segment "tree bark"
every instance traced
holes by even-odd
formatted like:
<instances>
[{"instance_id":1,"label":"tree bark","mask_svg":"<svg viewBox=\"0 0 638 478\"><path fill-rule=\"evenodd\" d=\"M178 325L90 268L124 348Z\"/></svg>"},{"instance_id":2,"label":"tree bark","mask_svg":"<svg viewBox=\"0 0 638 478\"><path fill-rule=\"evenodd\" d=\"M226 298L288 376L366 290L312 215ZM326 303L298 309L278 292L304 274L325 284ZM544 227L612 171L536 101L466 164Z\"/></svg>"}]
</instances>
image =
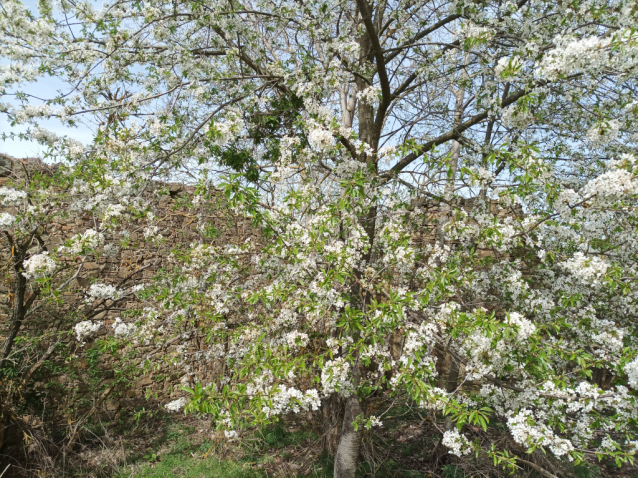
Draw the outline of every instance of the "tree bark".
<instances>
[{"instance_id":1,"label":"tree bark","mask_svg":"<svg viewBox=\"0 0 638 478\"><path fill-rule=\"evenodd\" d=\"M455 139L452 143L450 155L450 169L453 171L446 183L444 194L446 202L441 204L441 217L439 223L439 244L443 248L446 242L445 225L450 220L451 209L449 202L452 198L455 188L455 183L461 147L460 142ZM453 123L455 127L462 123L464 108L464 102L465 92L463 86L454 91L455 101L454 119ZM458 385L459 375L459 363L452 357L450 357L451 361L446 388L447 393L453 393L456 389ZM445 418L445 426L446 430L450 431L456 426L449 415ZM464 60L465 64L468 60L468 55L466 54ZM467 73L463 72L461 77L467 77Z\"/></svg>"},{"instance_id":2,"label":"tree bark","mask_svg":"<svg viewBox=\"0 0 638 478\"><path fill-rule=\"evenodd\" d=\"M9 331L8 337L6 338L0 353L0 369L4 368L6 362L10 354L13 345L23 321L25 312L24 301L27 283L25 278L22 274L22 267L16 267L17 274L17 278L14 307L11 325Z\"/></svg>"},{"instance_id":3,"label":"tree bark","mask_svg":"<svg viewBox=\"0 0 638 478\"><path fill-rule=\"evenodd\" d=\"M320 421L323 445L323 447L329 454L334 456L337 450L339 438L339 423L342 418L342 404L340 399L337 394L333 394L322 400L321 413Z\"/></svg>"},{"instance_id":4,"label":"tree bark","mask_svg":"<svg viewBox=\"0 0 638 478\"><path fill-rule=\"evenodd\" d=\"M356 418L362 414L361 404L356 394L346 399L338 446L334 466L334 478L354 478L357 468L363 431L360 425L356 431L354 424ZM378 118L379 122L375 121L375 107L360 100L357 105L358 129L359 138L371 148L372 154L364 153L360 155L359 160L366 163L370 174L377 174L377 153L383 117ZM362 259L364 264L369 264L371 258L376 226L377 208L373 205L365 216L359 217L359 222L365 230L370 242L369 249ZM367 33L359 37L360 53L359 61L362 66L371 62L376 57L372 55L374 28L366 25ZM360 307L364 308L370 293L361 290L358 280L352 287L352 297L357 298L361 301ZM358 7L364 23L369 20L368 3L359 3ZM357 76L356 81L357 92L365 90L369 85L363 78ZM377 54L378 75L385 75L384 65ZM355 269L355 276L360 279L361 271ZM379 21L382 17L382 12L378 11L376 16ZM389 98L389 91L385 91L386 102ZM381 55L377 39L377 53ZM355 384L359 381L355 379Z\"/></svg>"},{"instance_id":5,"label":"tree bark","mask_svg":"<svg viewBox=\"0 0 638 478\"><path fill-rule=\"evenodd\" d=\"M360 425L356 431L353 423L357 417L362 414L361 406L358 397L356 395L349 397L346 401L345 410L337 453L335 457L334 470L334 478L354 478L356 471L363 432L363 428Z\"/></svg>"},{"instance_id":6,"label":"tree bark","mask_svg":"<svg viewBox=\"0 0 638 478\"><path fill-rule=\"evenodd\" d=\"M458 386L459 374L459 365L454 357L450 357L451 361L450 365L450 369L446 386L447 393L453 393ZM452 420L448 414L445 419L445 428L448 432L455 428L455 424Z\"/></svg>"}]
</instances>

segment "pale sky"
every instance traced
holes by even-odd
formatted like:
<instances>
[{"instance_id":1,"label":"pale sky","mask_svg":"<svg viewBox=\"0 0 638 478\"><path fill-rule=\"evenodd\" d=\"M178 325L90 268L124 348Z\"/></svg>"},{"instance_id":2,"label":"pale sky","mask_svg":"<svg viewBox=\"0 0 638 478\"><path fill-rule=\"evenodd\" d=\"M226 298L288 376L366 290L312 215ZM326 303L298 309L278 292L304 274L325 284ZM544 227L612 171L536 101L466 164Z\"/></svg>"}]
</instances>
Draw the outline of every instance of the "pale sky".
<instances>
[{"instance_id":1,"label":"pale sky","mask_svg":"<svg viewBox=\"0 0 638 478\"><path fill-rule=\"evenodd\" d=\"M42 157L44 148L35 142L19 140L2 140L1 133L20 132L26 131L27 127L11 127L5 114L0 113L0 152L19 158L37 156ZM54 78L46 77L35 83L21 85L18 90L43 98L52 98L59 89L66 89L64 83ZM85 144L91 143L92 134L88 127L71 128L63 126L55 119L39 121L39 125L61 136L67 135ZM37 15L37 0L22 0L23 4ZM0 97L1 102L16 104L15 98L11 96ZM6 60L0 58L0 64L8 64Z\"/></svg>"}]
</instances>

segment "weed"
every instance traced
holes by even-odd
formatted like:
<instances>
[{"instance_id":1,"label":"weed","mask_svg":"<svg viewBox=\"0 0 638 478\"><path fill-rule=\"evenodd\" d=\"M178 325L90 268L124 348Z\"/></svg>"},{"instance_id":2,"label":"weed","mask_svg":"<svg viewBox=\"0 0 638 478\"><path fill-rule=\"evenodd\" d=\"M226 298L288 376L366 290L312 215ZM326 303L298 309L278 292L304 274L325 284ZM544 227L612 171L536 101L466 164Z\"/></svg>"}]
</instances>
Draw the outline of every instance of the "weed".
<instances>
[{"instance_id":1,"label":"weed","mask_svg":"<svg viewBox=\"0 0 638 478\"><path fill-rule=\"evenodd\" d=\"M303 430L297 430L287 431L283 422L280 421L273 424L263 427L261 431L261 436L265 445L272 448L283 448L289 446L298 446L309 440L316 440L317 438L316 434Z\"/></svg>"},{"instance_id":2,"label":"weed","mask_svg":"<svg viewBox=\"0 0 638 478\"><path fill-rule=\"evenodd\" d=\"M454 465L447 465L442 468L442 478L467 478L462 469Z\"/></svg>"},{"instance_id":3,"label":"weed","mask_svg":"<svg viewBox=\"0 0 638 478\"><path fill-rule=\"evenodd\" d=\"M592 464L588 463L583 463L573 467L573 473L576 478L599 478L601 474L600 469L596 466Z\"/></svg>"},{"instance_id":4,"label":"weed","mask_svg":"<svg viewBox=\"0 0 638 478\"><path fill-rule=\"evenodd\" d=\"M311 469L310 478L333 478L334 461L332 456L328 452L324 450L315 464L312 465Z\"/></svg>"},{"instance_id":5,"label":"weed","mask_svg":"<svg viewBox=\"0 0 638 478\"><path fill-rule=\"evenodd\" d=\"M113 478L152 478L175 477L199 477L204 476L214 478L260 478L264 476L261 472L251 469L246 465L228 460L221 460L208 453L214 443L209 439L200 442L193 439L196 430L192 426L176 423L166 422L160 439L152 441L144 453L139 455L135 463L119 471Z\"/></svg>"},{"instance_id":6,"label":"weed","mask_svg":"<svg viewBox=\"0 0 638 478\"><path fill-rule=\"evenodd\" d=\"M262 473L236 463L228 461L219 461L215 458L203 459L198 459L194 458L189 454L171 454L162 456L161 461L150 464L149 463L139 466L116 475L116 478L149 478L198 477L205 476L209 478L260 478L264 476Z\"/></svg>"}]
</instances>

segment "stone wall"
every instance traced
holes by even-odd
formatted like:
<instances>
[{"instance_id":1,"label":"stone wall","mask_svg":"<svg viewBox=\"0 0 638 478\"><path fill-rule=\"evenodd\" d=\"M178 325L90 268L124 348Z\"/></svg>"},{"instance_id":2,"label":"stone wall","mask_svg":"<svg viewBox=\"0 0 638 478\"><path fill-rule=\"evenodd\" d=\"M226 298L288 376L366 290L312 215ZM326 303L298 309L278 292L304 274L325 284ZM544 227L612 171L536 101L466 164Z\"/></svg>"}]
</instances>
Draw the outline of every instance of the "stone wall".
<instances>
[{"instance_id":1,"label":"stone wall","mask_svg":"<svg viewBox=\"0 0 638 478\"><path fill-rule=\"evenodd\" d=\"M122 364L107 353L95 354L94 339L82 345L72 333L73 324L86 318L103 323L95 338L104 338L112 334L112 323L127 310L140 310L149 305L132 298L119 302L116 307L90 316L77 313L86 305L84 292L93 280L115 285L125 280L131 285L152 276L166 264L166 253L173 245L194 242L200 239L193 216L179 204L180 198L194 193L192 188L182 184L166 184L169 194L157 197L149 195L149 200L155 201L155 214L159 218L160 234L166 241L161 249L147 243L139 232L130 233L130 245L111 258L88 259L75 281L73 290L62 297L62 303L54 310L46 309L30 316L21 331L22 335L35 337L50 333L51 340L42 340L39 346L41 353L48 348L56 334L63 333L61 344L67 351L59 357L70 357L72 363L60 363L58 368L65 372L43 377L37 385L44 393L50 393L56 407L92 407L111 412L147 405L150 399L156 405L166 403L184 394L178 390L185 383L196 379L206 384L219 377L221 364L197 360L187 368L170 366L166 359L178 353L177 348L185 342L181 340L172 342L168 336L163 346L143 345L136 347L137 356L148 356L150 372L134 370L128 383L117 382L113 368ZM217 244L242 243L249 237L259 241L248 220L234 217L226 211L220 193L220 198L208 219L221 233L216 240ZM52 250L58 247L68 238L95 226L90 215L80 216L71 214L67 219L54 222L43 231L42 237ZM414 200L412 206L423 210L423 222L417 226L413 238L414 242L431 243L436 240L437 226L441 210L441 202L429 200ZM0 155L0 187L22 175L24 171L39 169L46 172L49 167L37 159L18 160ZM0 340L5 337L8 318L10 283L1 283L0 291ZM203 338L191 333L183 354L192 356L206 348ZM497 202L492 202L489 210L503 220L508 216L515 217L523 215L519 206L513 206L511 210L497 210ZM0 258L6 265L11 248L5 238L0 236ZM455 208L472 211L473 201L463 201L450 208L453 216ZM449 366L449 356L441 357L442 373L446 373ZM491 251L480 250L479 256L491 255Z\"/></svg>"},{"instance_id":2,"label":"stone wall","mask_svg":"<svg viewBox=\"0 0 638 478\"><path fill-rule=\"evenodd\" d=\"M187 340L171 341L167 335L161 348L154 344L135 346L137 357L148 357L147 372L138 367L139 360L131 362L132 373L126 374L130 379L117 381L114 367L123 365L120 359L116 362L109 353L96 353L95 339L111 336L113 322L127 310L135 309L139 310L152 304L144 303L133 297L118 302L114 308L108 301L104 304L109 310L87 312L85 291L93 280L116 286L126 280L127 285L134 285L144 278L149 278L166 265L166 254L175 244L188 243L200 240L193 215L179 205L180 198L193 194L193 188L182 184L168 184L168 195L148 197L153 201L160 235L166 240L160 248L146 241L140 232L131 232L129 246L111 257L88 258L69 291L64 294L59 305L40 308L28 317L20 331L20 337L51 337L40 341L37 347L41 355L62 334L58 347L65 351L50 357L49 371L57 369L61 372L39 377L33 388L41 394L48 395L47 404L63 409L96 409L111 414L119 410L161 405L183 395L178 389L183 384L197 380L207 383L220 375L220 364L206 362L196 363L185 370L171 365L165 359L176 354L178 345L188 344L179 352L191 356L206 347L203 338L191 332ZM65 218L46 226L40 235L51 251L62 245L64 240L95 226L92 216L72 214ZM208 218L221 233L215 242L222 244L243 242L250 236L257 237L249 221L232 217L225 210L220 196L218 215L214 211ZM3 155L0 159L0 187L21 177L24 171L40 170L46 172L49 167L37 159L17 160ZM11 280L0 283L0 341L4 340L10 319L11 303ZM72 333L73 324L82 319L100 321L102 325L96 336L84 344L80 343ZM6 237L0 237L0 259L7 265L11 249Z\"/></svg>"}]
</instances>

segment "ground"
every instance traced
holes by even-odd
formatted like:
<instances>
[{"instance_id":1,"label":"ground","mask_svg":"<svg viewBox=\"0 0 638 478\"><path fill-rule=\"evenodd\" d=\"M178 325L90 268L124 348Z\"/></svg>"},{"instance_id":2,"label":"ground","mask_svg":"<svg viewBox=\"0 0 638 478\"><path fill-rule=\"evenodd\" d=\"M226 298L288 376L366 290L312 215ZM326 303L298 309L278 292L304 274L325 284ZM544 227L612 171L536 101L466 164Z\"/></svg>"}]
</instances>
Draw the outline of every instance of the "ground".
<instances>
[{"instance_id":1,"label":"ground","mask_svg":"<svg viewBox=\"0 0 638 478\"><path fill-rule=\"evenodd\" d=\"M80 451L81 461L70 474L86 477L141 478L179 477L234 478L303 477L314 478L332 478L332 458L323 451L318 436L304 418L294 415L277 424L244 433L240 441L231 442L211 432L209 423L205 418L187 417L179 415L139 413L135 415L120 416L118 421L107 426L101 424L88 433ZM357 477L394 478L497 478L511 476L518 478L541 478L539 474L529 468L510 476L509 471L494 468L491 463L470 457L461 462L455 457L440 453L442 447L436 448L440 434L430 420L409 407L397 407L384 417L382 427L366 433L363 443L362 462ZM600 464L576 467L568 466L562 470L559 478L638 478L635 468L626 467L621 469Z\"/></svg>"}]
</instances>

